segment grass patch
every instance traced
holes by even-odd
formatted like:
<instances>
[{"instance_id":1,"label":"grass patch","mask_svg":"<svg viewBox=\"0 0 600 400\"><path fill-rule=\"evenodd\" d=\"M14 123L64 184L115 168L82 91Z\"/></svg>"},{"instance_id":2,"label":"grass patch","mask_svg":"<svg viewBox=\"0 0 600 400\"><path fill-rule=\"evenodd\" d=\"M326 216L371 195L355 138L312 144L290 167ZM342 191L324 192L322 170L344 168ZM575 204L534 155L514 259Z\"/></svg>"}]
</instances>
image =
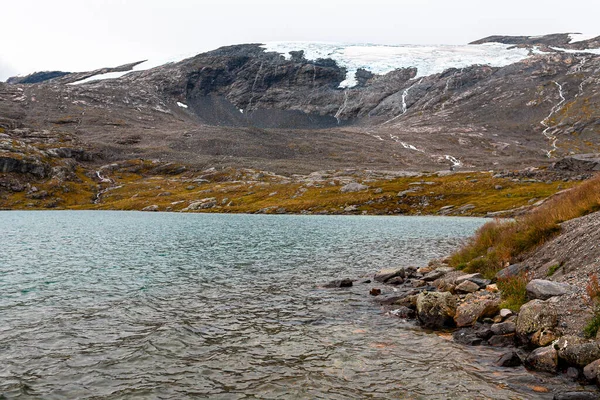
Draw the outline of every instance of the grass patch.
<instances>
[{"instance_id":1,"label":"grass patch","mask_svg":"<svg viewBox=\"0 0 600 400\"><path fill-rule=\"evenodd\" d=\"M600 284L598 280L598 276L596 274L592 274L586 287L586 291L589 298L589 302L593 309L593 315L585 327L583 332L585 337L590 338L595 338L600 328Z\"/></svg>"},{"instance_id":2,"label":"grass patch","mask_svg":"<svg viewBox=\"0 0 600 400\"><path fill-rule=\"evenodd\" d=\"M451 266L458 268L462 267L471 272L480 272L488 277L492 277L497 271L512 263L520 260L524 254L542 244L560 231L560 223L575 218L600 210L600 174L594 178L583 183L577 187L556 196L531 212L512 221L495 220L486 224L477 231L476 235L469 240L467 244L452 255L449 260Z\"/></svg>"},{"instance_id":3,"label":"grass patch","mask_svg":"<svg viewBox=\"0 0 600 400\"><path fill-rule=\"evenodd\" d=\"M500 306L503 308L507 308L515 312L518 312L522 305L527 302L527 298L526 287L531 278L527 273L524 273L519 275L505 278L498 280L497 284L502 296L502 302Z\"/></svg>"},{"instance_id":4,"label":"grass patch","mask_svg":"<svg viewBox=\"0 0 600 400\"><path fill-rule=\"evenodd\" d=\"M553 276L555 272L559 269L561 265L559 264L555 264L550 267L547 273L547 277Z\"/></svg>"}]
</instances>

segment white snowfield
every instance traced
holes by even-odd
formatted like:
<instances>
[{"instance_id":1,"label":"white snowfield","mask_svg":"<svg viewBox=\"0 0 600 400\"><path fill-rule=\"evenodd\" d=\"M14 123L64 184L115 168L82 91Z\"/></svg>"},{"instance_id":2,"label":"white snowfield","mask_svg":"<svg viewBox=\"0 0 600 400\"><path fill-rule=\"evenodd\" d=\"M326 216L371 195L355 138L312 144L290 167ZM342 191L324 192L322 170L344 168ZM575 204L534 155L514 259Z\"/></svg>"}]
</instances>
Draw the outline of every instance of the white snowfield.
<instances>
[{"instance_id":1,"label":"white snowfield","mask_svg":"<svg viewBox=\"0 0 600 400\"><path fill-rule=\"evenodd\" d=\"M304 58L314 61L319 58L329 58L347 70L346 79L340 83L339 88L349 88L358 84L354 74L359 68L363 68L375 74L382 75L397 69L413 67L417 68L417 78L443 72L449 68L462 68L477 64L501 67L518 62L533 54L544 54L538 48L531 50L498 43L489 43L478 45L397 45L347 44L316 42L270 42L261 46L267 51L280 53L287 59L291 58L290 51L304 50ZM107 79L115 79L134 71L141 71L182 60L196 55L196 52L173 57L148 60L136 65L132 71L114 72L97 75L72 83L76 85ZM573 53L585 53L600 54L600 49L576 50L568 50L557 48L555 50ZM572 42L584 40L595 36L589 35L571 34Z\"/></svg>"},{"instance_id":2,"label":"white snowfield","mask_svg":"<svg viewBox=\"0 0 600 400\"><path fill-rule=\"evenodd\" d=\"M593 39L599 36L599 35L588 34L576 33L571 33L572 34L569 34L570 39L571 39L569 43L575 43Z\"/></svg>"},{"instance_id":3,"label":"white snowfield","mask_svg":"<svg viewBox=\"0 0 600 400\"><path fill-rule=\"evenodd\" d=\"M117 72L110 72L108 73L95 75L69 84L73 85L77 85L100 80L119 78L131 72L148 70L160 66L180 61L194 56L198 53L188 53L175 56L146 60L134 66L132 70Z\"/></svg>"},{"instance_id":4,"label":"white snowfield","mask_svg":"<svg viewBox=\"0 0 600 400\"><path fill-rule=\"evenodd\" d=\"M400 45L394 46L355 44L344 44L309 42L271 42L262 46L268 51L280 53L290 59L289 51L304 50L304 57L309 60L315 60L319 58L329 58L335 60L339 66L347 69L346 79L340 84L340 88L348 88L357 85L355 74L359 68L364 68L375 74L385 74L397 69L412 67L418 68L416 78L440 73L449 68L462 68L477 64L501 67L520 61L528 57L530 53L527 49L514 48L510 45L495 43L489 43L478 45Z\"/></svg>"}]
</instances>

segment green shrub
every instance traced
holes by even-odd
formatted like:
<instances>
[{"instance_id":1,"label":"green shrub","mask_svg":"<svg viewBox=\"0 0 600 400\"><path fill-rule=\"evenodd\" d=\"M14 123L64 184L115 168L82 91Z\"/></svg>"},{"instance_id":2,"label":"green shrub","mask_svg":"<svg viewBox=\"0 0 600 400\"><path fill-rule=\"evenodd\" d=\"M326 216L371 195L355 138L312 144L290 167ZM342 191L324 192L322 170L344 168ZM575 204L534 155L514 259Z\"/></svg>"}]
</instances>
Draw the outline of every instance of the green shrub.
<instances>
[{"instance_id":1,"label":"green shrub","mask_svg":"<svg viewBox=\"0 0 600 400\"><path fill-rule=\"evenodd\" d=\"M527 302L527 298L526 287L531 278L530 274L525 273L518 275L497 280L497 286L501 292L502 298L501 308L507 308L515 312L518 312L521 306Z\"/></svg>"}]
</instances>

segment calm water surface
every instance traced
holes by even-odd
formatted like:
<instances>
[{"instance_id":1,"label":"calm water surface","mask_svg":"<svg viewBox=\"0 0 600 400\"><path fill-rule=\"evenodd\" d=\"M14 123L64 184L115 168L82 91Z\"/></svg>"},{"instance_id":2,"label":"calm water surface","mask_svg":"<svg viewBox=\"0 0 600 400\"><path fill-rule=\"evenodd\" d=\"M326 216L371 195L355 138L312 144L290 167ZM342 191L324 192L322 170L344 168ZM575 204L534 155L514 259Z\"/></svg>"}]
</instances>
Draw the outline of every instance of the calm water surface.
<instances>
[{"instance_id":1,"label":"calm water surface","mask_svg":"<svg viewBox=\"0 0 600 400\"><path fill-rule=\"evenodd\" d=\"M335 278L361 276L385 267L401 265L424 265L429 258L444 256L485 220L435 217L363 217L154 214L127 212L0 212L0 398L122 398L167 399L192 398L229 399L256 398L348 399L353 398L464 399L507 399L552 398L552 393L536 393L533 388L540 385L552 391L568 384L546 375L533 375L522 369L500 369L492 366L500 351L489 348L468 348L453 343L445 336L421 331L412 324L387 315L366 295L369 285L357 285L350 289L318 289L318 285Z\"/></svg>"}]
</instances>

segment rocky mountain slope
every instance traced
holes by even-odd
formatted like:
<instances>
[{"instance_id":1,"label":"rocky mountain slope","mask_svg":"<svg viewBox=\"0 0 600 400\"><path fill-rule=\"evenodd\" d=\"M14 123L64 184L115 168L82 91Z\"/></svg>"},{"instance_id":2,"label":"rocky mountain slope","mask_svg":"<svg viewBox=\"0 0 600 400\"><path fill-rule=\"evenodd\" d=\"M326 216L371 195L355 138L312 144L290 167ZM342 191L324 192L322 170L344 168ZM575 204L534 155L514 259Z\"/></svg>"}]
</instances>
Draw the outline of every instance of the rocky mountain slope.
<instances>
[{"instance_id":1,"label":"rocky mountain slope","mask_svg":"<svg viewBox=\"0 0 600 400\"><path fill-rule=\"evenodd\" d=\"M466 46L376 46L308 44L253 44L229 46L180 61L144 70L145 61L83 73L39 73L0 84L0 131L2 143L2 171L27 175L26 180L47 178L58 167L68 164L90 169L110 163L140 158L184 164L194 168L249 167L285 174L352 168L377 170L430 171L455 169L496 170L548 165L568 153L597 153L600 148L600 49L600 37L577 41L569 33L534 37L490 37Z\"/></svg>"}]
</instances>

